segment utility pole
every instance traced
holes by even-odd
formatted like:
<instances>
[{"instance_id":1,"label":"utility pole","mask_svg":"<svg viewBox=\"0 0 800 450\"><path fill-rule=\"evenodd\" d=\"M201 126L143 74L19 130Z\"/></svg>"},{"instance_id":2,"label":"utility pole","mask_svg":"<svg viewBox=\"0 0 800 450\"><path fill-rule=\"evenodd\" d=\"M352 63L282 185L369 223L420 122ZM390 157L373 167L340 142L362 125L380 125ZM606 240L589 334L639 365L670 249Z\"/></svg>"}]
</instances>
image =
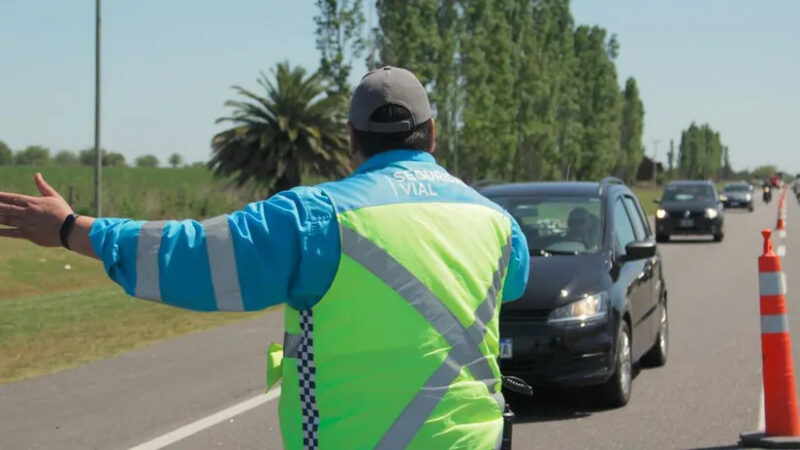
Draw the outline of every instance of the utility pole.
<instances>
[{"instance_id":1,"label":"utility pole","mask_svg":"<svg viewBox=\"0 0 800 450\"><path fill-rule=\"evenodd\" d=\"M668 155L669 169L669 177L670 181L673 178L674 174L675 160L674 143L674 139L670 139L670 150Z\"/></svg>"},{"instance_id":2,"label":"utility pole","mask_svg":"<svg viewBox=\"0 0 800 450\"><path fill-rule=\"evenodd\" d=\"M653 176L653 182L654 186L657 185L657 164L656 159L658 155L658 146L659 140L655 139L654 141L653 139L654 150L654 154L652 162Z\"/></svg>"},{"instance_id":3,"label":"utility pole","mask_svg":"<svg viewBox=\"0 0 800 450\"><path fill-rule=\"evenodd\" d=\"M95 161L94 199L95 205L95 217L101 217L101 175L102 157L100 147L100 63L101 23L101 0L96 0L96 25L95 60L95 120L94 139Z\"/></svg>"}]
</instances>

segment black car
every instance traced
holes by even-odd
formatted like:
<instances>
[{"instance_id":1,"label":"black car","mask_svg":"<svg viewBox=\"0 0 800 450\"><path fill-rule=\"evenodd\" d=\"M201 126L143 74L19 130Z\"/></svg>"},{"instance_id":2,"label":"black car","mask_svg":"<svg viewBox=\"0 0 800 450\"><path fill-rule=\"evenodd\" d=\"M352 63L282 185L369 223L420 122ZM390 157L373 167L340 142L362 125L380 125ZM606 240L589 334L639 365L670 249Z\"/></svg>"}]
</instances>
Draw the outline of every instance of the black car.
<instances>
[{"instance_id":1,"label":"black car","mask_svg":"<svg viewBox=\"0 0 800 450\"><path fill-rule=\"evenodd\" d=\"M714 241L719 242L724 239L724 221L723 204L714 184L709 181L692 181L675 181L668 184L659 203L660 207L656 213L656 239L660 242L668 241L672 235L713 235Z\"/></svg>"},{"instance_id":2,"label":"black car","mask_svg":"<svg viewBox=\"0 0 800 450\"><path fill-rule=\"evenodd\" d=\"M522 299L502 305L500 316L500 365L502 374L519 377L535 387L553 385L565 387L595 386L608 406L624 406L630 398L633 366L639 362L653 367L666 364L668 346L667 293L662 272L661 258L645 215L635 195L619 180L607 179L600 183L539 183L498 185L483 189L482 193L503 207L515 217L527 238L531 256L530 282Z\"/></svg>"},{"instance_id":3,"label":"black car","mask_svg":"<svg viewBox=\"0 0 800 450\"><path fill-rule=\"evenodd\" d=\"M754 203L753 186L745 182L735 182L724 184L721 197L725 209L732 208L744 208L752 212L754 211Z\"/></svg>"}]
</instances>

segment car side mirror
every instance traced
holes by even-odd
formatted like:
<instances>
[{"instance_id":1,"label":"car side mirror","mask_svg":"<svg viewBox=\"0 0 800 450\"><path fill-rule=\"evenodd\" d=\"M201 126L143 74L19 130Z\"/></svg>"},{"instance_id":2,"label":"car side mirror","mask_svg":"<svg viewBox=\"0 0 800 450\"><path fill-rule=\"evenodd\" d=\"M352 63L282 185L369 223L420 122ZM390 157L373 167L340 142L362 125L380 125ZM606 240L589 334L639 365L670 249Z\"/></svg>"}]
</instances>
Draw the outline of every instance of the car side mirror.
<instances>
[{"instance_id":1,"label":"car side mirror","mask_svg":"<svg viewBox=\"0 0 800 450\"><path fill-rule=\"evenodd\" d=\"M626 247L626 254L624 259L627 261L646 259L654 257L656 253L657 246L655 241L650 240L646 241L636 241L629 243Z\"/></svg>"}]
</instances>

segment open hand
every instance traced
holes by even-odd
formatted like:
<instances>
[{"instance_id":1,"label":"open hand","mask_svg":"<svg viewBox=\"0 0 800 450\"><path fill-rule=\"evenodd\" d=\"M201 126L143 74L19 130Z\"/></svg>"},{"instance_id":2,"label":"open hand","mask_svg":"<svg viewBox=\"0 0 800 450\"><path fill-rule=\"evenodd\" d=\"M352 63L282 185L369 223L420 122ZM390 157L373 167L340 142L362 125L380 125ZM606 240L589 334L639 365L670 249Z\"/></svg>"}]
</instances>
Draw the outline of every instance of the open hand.
<instances>
[{"instance_id":1,"label":"open hand","mask_svg":"<svg viewBox=\"0 0 800 450\"><path fill-rule=\"evenodd\" d=\"M66 217L73 212L68 203L47 183L38 172L33 179L42 197L36 197L13 193L0 192L0 225L5 225L12 228L0 228L0 237L20 238L28 240L41 246L50 247L61 246L59 232Z\"/></svg>"}]
</instances>

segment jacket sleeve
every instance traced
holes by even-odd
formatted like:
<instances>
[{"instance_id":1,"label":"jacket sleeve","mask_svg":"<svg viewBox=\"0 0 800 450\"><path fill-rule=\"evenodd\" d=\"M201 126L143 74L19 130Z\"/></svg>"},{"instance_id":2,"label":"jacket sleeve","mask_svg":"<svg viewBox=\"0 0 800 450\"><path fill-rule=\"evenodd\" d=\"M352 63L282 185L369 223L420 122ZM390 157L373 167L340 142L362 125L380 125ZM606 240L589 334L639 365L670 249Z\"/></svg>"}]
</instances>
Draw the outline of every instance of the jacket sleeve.
<instances>
[{"instance_id":1,"label":"jacket sleeve","mask_svg":"<svg viewBox=\"0 0 800 450\"><path fill-rule=\"evenodd\" d=\"M102 260L108 276L121 286L129 295L187 309L202 311L255 311L283 302L299 308L310 307L323 296L332 281L338 263L339 251L338 230L331 203L321 190L310 188L297 188L276 195L268 200L250 204L242 210L203 221L136 221L125 219L97 219L89 233L95 253Z\"/></svg>"},{"instance_id":2,"label":"jacket sleeve","mask_svg":"<svg viewBox=\"0 0 800 450\"><path fill-rule=\"evenodd\" d=\"M503 291L503 302L516 300L524 294L529 279L530 265L530 256L527 241L517 222L509 215L512 226L512 249Z\"/></svg>"}]
</instances>

